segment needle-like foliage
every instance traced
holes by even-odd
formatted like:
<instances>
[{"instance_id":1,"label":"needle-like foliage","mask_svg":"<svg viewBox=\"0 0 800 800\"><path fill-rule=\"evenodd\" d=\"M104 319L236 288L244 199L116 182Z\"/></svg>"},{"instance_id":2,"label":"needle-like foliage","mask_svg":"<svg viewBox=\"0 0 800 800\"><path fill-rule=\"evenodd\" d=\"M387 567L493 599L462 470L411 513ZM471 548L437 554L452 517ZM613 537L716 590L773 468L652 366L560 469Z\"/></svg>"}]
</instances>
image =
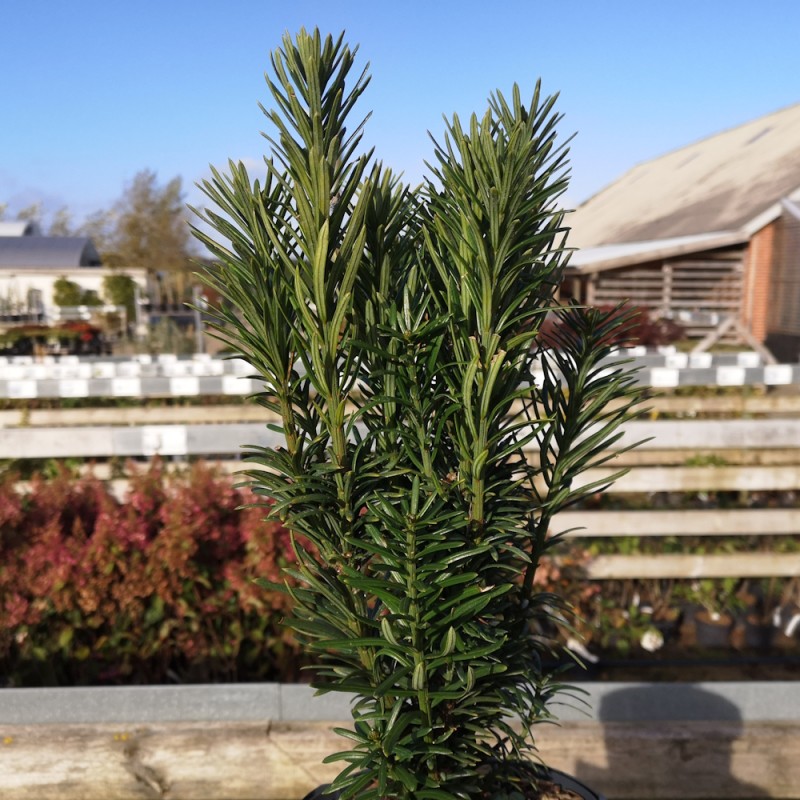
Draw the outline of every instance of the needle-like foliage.
<instances>
[{"instance_id":1,"label":"needle-like foliage","mask_svg":"<svg viewBox=\"0 0 800 800\"><path fill-rule=\"evenodd\" d=\"M215 311L217 335L252 366L265 386L257 401L280 416L285 446L275 450L250 448L250 478L256 491L275 500L272 510L296 534L292 629L319 658L318 688L354 693L353 727L342 731L349 748L330 757L347 763L334 785L344 797L466 798L484 796L490 774L498 793L514 786L516 765L533 752L532 725L549 718L548 702L561 687L542 665L547 649L534 624L559 602L537 592L533 578L540 556L557 540L547 535L554 513L584 495L579 473L602 461L632 409L611 400L635 397L630 376L621 368L598 367L624 317L572 308L562 311L549 341L539 335L567 261L566 226L557 202L567 186L566 146L558 141L555 99L536 91L526 103L515 85L509 99L497 92L482 117L451 121L434 151L429 181L414 192L359 147L363 120L351 118L368 80L365 73L351 77L355 54L342 41L303 31L274 52L269 86L275 106L265 112L275 130L263 180L253 182L241 163L202 184L215 209L201 214L215 233L195 232L218 261L205 277L223 299Z\"/></svg>"}]
</instances>

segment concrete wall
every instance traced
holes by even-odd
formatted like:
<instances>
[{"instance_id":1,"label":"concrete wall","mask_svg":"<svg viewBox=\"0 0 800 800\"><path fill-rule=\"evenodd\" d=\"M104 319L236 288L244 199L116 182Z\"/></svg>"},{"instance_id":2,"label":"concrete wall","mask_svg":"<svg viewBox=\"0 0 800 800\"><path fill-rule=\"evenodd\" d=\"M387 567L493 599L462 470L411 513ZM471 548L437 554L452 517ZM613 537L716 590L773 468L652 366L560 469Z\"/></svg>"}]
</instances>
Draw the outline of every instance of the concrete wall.
<instances>
[{"instance_id":1,"label":"concrete wall","mask_svg":"<svg viewBox=\"0 0 800 800\"><path fill-rule=\"evenodd\" d=\"M348 720L350 716L350 698L337 692L316 696L314 690L303 684L257 683L253 684L108 687L22 688L0 690L0 725L39 725L89 723L243 722L269 719L275 722L324 722ZM652 722L681 721L800 722L800 682L710 682L693 684L592 682L575 684L575 701L564 700L554 711L560 720L572 722Z\"/></svg>"}]
</instances>

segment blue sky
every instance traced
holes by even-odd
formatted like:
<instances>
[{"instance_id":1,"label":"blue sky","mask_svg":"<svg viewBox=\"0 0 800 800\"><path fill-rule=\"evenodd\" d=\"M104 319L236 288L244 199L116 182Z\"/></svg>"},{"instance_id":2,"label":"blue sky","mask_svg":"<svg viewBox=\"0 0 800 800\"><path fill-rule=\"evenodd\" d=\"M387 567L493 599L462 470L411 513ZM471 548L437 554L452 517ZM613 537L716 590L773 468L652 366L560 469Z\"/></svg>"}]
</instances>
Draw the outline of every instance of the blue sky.
<instances>
[{"instance_id":1,"label":"blue sky","mask_svg":"<svg viewBox=\"0 0 800 800\"><path fill-rule=\"evenodd\" d=\"M270 104L263 75L284 32L317 26L359 45L360 64L370 61L373 78L360 110L373 112L365 138L383 160L417 182L431 153L428 130L438 137L443 129L442 114L483 112L487 95L497 87L505 92L517 81L527 96L540 76L546 93L559 92L563 135L578 134L572 144L571 203L581 202L635 164L724 129L800 101L800 73L797 60L800 4L797 0L664 0L551 0L461 1L263 0L140 0L136 2L30 0L4 4L0 73L0 200L9 204L8 217L30 202L41 201L47 213L67 205L77 221L92 211L110 206L138 171L152 168L163 182L180 174L190 203L201 197L192 184L208 175L208 164L224 165L229 157L256 164L268 145L259 134L267 125L257 103Z\"/></svg>"}]
</instances>

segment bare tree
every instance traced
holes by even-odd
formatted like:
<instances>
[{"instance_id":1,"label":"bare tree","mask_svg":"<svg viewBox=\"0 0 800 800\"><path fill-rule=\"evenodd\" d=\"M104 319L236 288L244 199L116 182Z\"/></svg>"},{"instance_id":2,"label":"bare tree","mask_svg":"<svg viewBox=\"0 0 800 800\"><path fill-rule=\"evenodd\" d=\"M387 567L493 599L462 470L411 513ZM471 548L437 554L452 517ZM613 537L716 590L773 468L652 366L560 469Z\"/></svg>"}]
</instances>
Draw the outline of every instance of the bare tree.
<instances>
[{"instance_id":1,"label":"bare tree","mask_svg":"<svg viewBox=\"0 0 800 800\"><path fill-rule=\"evenodd\" d=\"M47 231L48 236L75 236L72 221L72 215L66 206L63 206L54 213Z\"/></svg>"},{"instance_id":2,"label":"bare tree","mask_svg":"<svg viewBox=\"0 0 800 800\"><path fill-rule=\"evenodd\" d=\"M115 207L116 217L115 257L120 259L119 266L145 267L151 279L157 283L162 302L176 304L186 299L191 275L189 229L184 215L185 205L180 177L175 177L162 186L158 185L156 172L146 170L137 174Z\"/></svg>"},{"instance_id":3,"label":"bare tree","mask_svg":"<svg viewBox=\"0 0 800 800\"><path fill-rule=\"evenodd\" d=\"M178 175L163 185L158 184L157 174L150 170L143 170L137 174L111 209L96 212L87 219L81 230L84 234L92 237L106 265L119 268L138 267L147 270L152 295L157 303L176 305L189 299L192 267L189 229L185 215L185 206L181 179Z\"/></svg>"}]
</instances>

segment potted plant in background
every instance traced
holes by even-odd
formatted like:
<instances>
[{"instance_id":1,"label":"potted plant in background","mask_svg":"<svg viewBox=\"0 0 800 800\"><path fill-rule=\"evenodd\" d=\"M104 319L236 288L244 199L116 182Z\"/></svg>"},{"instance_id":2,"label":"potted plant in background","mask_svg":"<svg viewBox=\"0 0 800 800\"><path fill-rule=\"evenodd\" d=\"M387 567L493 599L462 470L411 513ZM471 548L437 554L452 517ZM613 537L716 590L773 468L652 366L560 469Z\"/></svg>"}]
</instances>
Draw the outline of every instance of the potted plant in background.
<instances>
[{"instance_id":1,"label":"potted plant in background","mask_svg":"<svg viewBox=\"0 0 800 800\"><path fill-rule=\"evenodd\" d=\"M696 604L693 617L696 646L710 648L725 648L731 645L731 634L733 630L737 612L743 607L743 601L737 593L741 581L736 578L724 578L722 579L703 579L692 583L688 590L688 596Z\"/></svg>"},{"instance_id":2,"label":"potted plant in background","mask_svg":"<svg viewBox=\"0 0 800 800\"><path fill-rule=\"evenodd\" d=\"M778 641L784 644L793 643L800 634L800 579L796 576L787 581L782 589L780 602L773 612L773 622L779 630Z\"/></svg>"},{"instance_id":3,"label":"potted plant in background","mask_svg":"<svg viewBox=\"0 0 800 800\"><path fill-rule=\"evenodd\" d=\"M781 582L774 577L764 579L751 579L744 582L738 593L741 606L740 619L741 636L735 637L735 643L746 649L765 650L769 648L780 624L779 620L780 592L778 588Z\"/></svg>"},{"instance_id":4,"label":"potted plant in background","mask_svg":"<svg viewBox=\"0 0 800 800\"><path fill-rule=\"evenodd\" d=\"M548 647L531 623L558 610L560 599L540 591L534 579L540 557L559 541L549 534L554 514L599 486L581 485L581 472L606 460L638 396L631 373L605 363L626 315L574 307L554 310L554 297L567 256L565 219L557 204L567 185L566 147L557 140L555 101L536 90L526 104L515 86L510 97L494 94L483 117L450 121L424 186L413 191L359 147L363 123L353 113L368 81L366 72L352 73L355 54L339 39L302 31L272 54L272 109L264 111L275 129L263 181L252 181L243 164L232 163L202 186L215 207L198 213L214 232L195 231L217 260L205 277L224 300L215 311L217 335L252 365L265 388L256 401L279 416L284 445L276 449L249 448L249 479L256 492L275 501L269 511L293 531L297 559L291 628L318 660L316 687L353 694L352 726L341 731L348 747L330 757L346 765L327 791L358 798L545 797L545 783L557 776L537 764L533 733L536 724L552 719L551 702L562 688L557 675L541 666ZM557 319L544 338L539 329L548 312Z\"/></svg>"},{"instance_id":5,"label":"potted plant in background","mask_svg":"<svg viewBox=\"0 0 800 800\"><path fill-rule=\"evenodd\" d=\"M742 631L741 643L744 648L765 650L791 637L800 622L796 600L800 583L797 577L786 579L770 578L751 579L746 582L739 593L742 605Z\"/></svg>"}]
</instances>

